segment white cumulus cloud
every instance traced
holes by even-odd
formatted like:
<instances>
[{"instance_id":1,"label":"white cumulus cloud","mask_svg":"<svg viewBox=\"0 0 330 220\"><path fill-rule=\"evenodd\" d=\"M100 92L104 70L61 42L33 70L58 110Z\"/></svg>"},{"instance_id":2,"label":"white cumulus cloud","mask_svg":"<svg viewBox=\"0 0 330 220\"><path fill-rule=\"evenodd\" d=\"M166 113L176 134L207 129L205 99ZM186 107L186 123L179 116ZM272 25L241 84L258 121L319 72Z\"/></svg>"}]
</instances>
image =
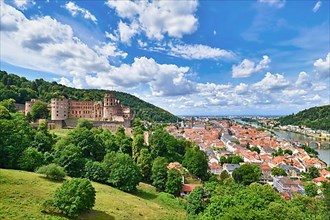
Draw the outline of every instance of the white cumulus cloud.
<instances>
[{"instance_id":1,"label":"white cumulus cloud","mask_svg":"<svg viewBox=\"0 0 330 220\"><path fill-rule=\"evenodd\" d=\"M171 37L181 38L183 35L192 33L197 29L198 21L195 15L197 9L198 3L196 0L188 1L131 1L109 0L107 2L108 7L115 9L117 14L120 18L127 19L132 23L138 24L138 30L146 35L150 39L162 40L165 34ZM120 36L122 31L128 31L125 29L119 29L118 29ZM131 37L138 33L134 32L135 33L128 36ZM124 43L129 40L125 37ZM130 24L126 24L127 26L131 26Z\"/></svg>"},{"instance_id":2,"label":"white cumulus cloud","mask_svg":"<svg viewBox=\"0 0 330 220\"><path fill-rule=\"evenodd\" d=\"M248 77L252 75L254 73L259 72L262 70L269 68L269 64L271 63L271 59L266 55L264 55L262 60L257 63L256 63L253 61L246 59L245 59L238 65L237 66L235 65L232 66L232 77L235 78L239 78Z\"/></svg>"},{"instance_id":3,"label":"white cumulus cloud","mask_svg":"<svg viewBox=\"0 0 330 220\"><path fill-rule=\"evenodd\" d=\"M329 52L324 60L321 58L315 61L314 63L314 67L319 77L322 78L326 79L330 77L330 52Z\"/></svg>"},{"instance_id":4,"label":"white cumulus cloud","mask_svg":"<svg viewBox=\"0 0 330 220\"><path fill-rule=\"evenodd\" d=\"M93 21L95 23L97 23L97 21L96 17L92 14L88 10L81 7L80 7L73 2L69 2L65 4L65 8L70 12L72 16L76 16L80 14L81 15L86 19Z\"/></svg>"}]
</instances>

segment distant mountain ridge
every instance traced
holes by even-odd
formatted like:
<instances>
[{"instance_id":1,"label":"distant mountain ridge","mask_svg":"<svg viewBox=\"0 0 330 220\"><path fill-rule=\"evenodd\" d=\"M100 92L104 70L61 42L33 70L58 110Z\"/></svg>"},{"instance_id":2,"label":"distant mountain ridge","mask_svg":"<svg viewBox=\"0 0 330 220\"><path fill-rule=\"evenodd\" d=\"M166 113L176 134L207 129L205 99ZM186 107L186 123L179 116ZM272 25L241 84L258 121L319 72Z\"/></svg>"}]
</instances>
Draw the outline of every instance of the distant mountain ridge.
<instances>
[{"instance_id":1,"label":"distant mountain ridge","mask_svg":"<svg viewBox=\"0 0 330 220\"><path fill-rule=\"evenodd\" d=\"M21 77L14 74L9 74L5 71L0 71L0 100L12 98L16 100L17 103L24 103L32 98L40 99L44 101L49 102L51 98L62 97L70 98L75 100L90 101L99 101L103 100L104 94L106 92L111 92L115 94L118 100L120 100L122 104L131 107L134 111L135 117L139 117L143 120L161 122L176 122L179 118L167 111L127 93L115 91L92 89L78 89L69 87L53 82L48 82L42 79L38 79L31 81L27 80L25 77Z\"/></svg>"},{"instance_id":2,"label":"distant mountain ridge","mask_svg":"<svg viewBox=\"0 0 330 220\"><path fill-rule=\"evenodd\" d=\"M322 106L314 107L301 111L296 114L293 114L279 118L279 121L281 125L288 125L305 126L315 130L325 130L330 131L330 105L324 105L326 106Z\"/></svg>"}]
</instances>

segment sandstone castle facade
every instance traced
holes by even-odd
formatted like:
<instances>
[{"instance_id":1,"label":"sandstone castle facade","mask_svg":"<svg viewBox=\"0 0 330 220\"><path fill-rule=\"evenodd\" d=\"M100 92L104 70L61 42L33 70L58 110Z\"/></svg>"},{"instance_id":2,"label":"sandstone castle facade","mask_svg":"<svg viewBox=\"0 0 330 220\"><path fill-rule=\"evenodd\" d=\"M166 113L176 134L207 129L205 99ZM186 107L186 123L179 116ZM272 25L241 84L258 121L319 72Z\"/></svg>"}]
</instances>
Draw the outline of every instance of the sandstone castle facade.
<instances>
[{"instance_id":1,"label":"sandstone castle facade","mask_svg":"<svg viewBox=\"0 0 330 220\"><path fill-rule=\"evenodd\" d=\"M114 94L110 93L106 93L104 97L103 101L78 101L69 99L61 98L55 98L51 99L50 108L51 116L51 120L55 122L58 121L64 121L70 118L82 119L86 119L94 121L99 124L104 124L115 123L119 126L121 124L126 127L130 127L132 121L134 116L132 111L130 107L125 106L121 105L119 100L117 100ZM26 102L25 109L26 115L31 109L31 107L36 100L31 100L31 102Z\"/></svg>"}]
</instances>

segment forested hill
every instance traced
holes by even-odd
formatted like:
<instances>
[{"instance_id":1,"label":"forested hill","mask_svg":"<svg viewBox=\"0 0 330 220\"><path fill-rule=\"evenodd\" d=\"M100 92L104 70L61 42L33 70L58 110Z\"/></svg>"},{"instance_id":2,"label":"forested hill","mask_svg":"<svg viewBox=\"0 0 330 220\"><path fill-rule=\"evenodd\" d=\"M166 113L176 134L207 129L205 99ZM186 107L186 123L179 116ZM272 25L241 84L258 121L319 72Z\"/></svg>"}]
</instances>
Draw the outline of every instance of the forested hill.
<instances>
[{"instance_id":1,"label":"forested hill","mask_svg":"<svg viewBox=\"0 0 330 220\"><path fill-rule=\"evenodd\" d=\"M64 97L84 101L96 101L103 100L104 93L109 91L104 90L88 89L77 89L61 85L55 82L48 82L42 79L38 79L30 81L23 77L20 77L14 74L9 74L6 72L0 70L0 100L12 98L16 100L17 103L24 103L32 98L40 99L44 101L49 102L51 98L58 97ZM115 93L116 97L120 100L123 105L129 106L134 110L135 116L144 120L162 122L176 122L178 118L172 114L160 108L142 100L132 95L122 92L114 91L110 91L111 92Z\"/></svg>"},{"instance_id":2,"label":"forested hill","mask_svg":"<svg viewBox=\"0 0 330 220\"><path fill-rule=\"evenodd\" d=\"M292 114L284 117L279 118L279 122L283 125L296 125L298 126L303 125L310 128L317 130L319 129L324 130L330 131L330 105L324 105L326 106L313 107L309 109L301 111L296 114Z\"/></svg>"}]
</instances>

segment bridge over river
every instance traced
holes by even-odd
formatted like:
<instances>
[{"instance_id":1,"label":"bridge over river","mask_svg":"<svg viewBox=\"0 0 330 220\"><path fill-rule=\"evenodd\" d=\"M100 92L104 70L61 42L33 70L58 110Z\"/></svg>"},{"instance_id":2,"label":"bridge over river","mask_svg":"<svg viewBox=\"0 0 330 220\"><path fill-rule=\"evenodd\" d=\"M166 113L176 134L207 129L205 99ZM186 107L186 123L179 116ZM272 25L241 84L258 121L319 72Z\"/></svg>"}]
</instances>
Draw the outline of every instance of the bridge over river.
<instances>
[{"instance_id":1,"label":"bridge over river","mask_svg":"<svg viewBox=\"0 0 330 220\"><path fill-rule=\"evenodd\" d=\"M315 149L315 148L319 150L324 149L330 149L330 142L328 141L309 140L286 140L293 144L297 146L305 145Z\"/></svg>"}]
</instances>

